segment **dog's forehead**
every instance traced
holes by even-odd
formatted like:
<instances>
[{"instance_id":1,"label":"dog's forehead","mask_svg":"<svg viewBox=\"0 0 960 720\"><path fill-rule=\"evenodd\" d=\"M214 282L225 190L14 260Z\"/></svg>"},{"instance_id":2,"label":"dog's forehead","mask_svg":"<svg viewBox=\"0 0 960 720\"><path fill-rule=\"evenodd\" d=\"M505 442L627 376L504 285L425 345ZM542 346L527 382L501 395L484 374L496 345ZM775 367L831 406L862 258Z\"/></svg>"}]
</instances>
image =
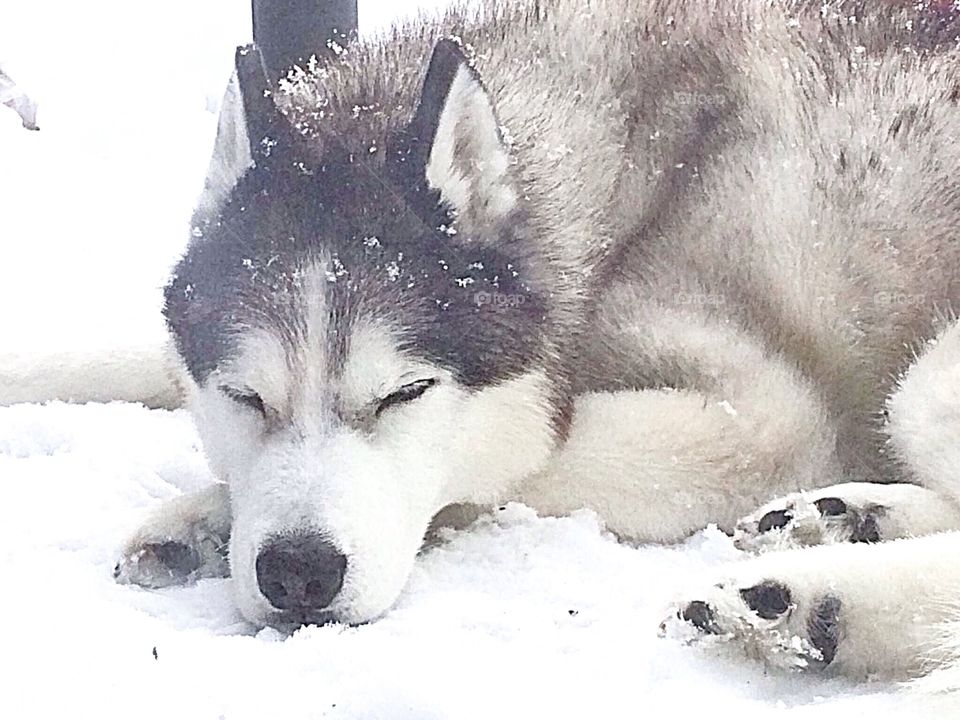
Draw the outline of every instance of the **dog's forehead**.
<instances>
[{"instance_id":1,"label":"dog's forehead","mask_svg":"<svg viewBox=\"0 0 960 720\"><path fill-rule=\"evenodd\" d=\"M301 297L299 304L304 319L303 332L294 337L285 338L289 354L300 359L301 373L314 375L324 382L337 382L354 387L371 384L374 378L388 378L401 372L409 353L401 350L403 321L399 313L380 297L376 288L364 287L358 281L354 281L337 255L326 255L302 270Z\"/></svg>"},{"instance_id":2,"label":"dog's forehead","mask_svg":"<svg viewBox=\"0 0 960 720\"><path fill-rule=\"evenodd\" d=\"M250 386L275 408L288 407L293 413L298 405L308 403L320 406L336 399L351 407L369 402L371 397L415 367L424 367L426 362L401 349L399 339L402 335L394 319L384 314L370 314L362 303L344 303L345 298L356 300L351 295L335 292L336 262L315 262L302 269L297 285L295 304L300 314L299 332L279 332L280 323L271 321L236 328L232 348L223 359L216 373L220 381L235 379L236 383Z\"/></svg>"},{"instance_id":3,"label":"dog's forehead","mask_svg":"<svg viewBox=\"0 0 960 720\"><path fill-rule=\"evenodd\" d=\"M433 216L426 207L439 202L437 197L420 197L422 208L411 205L398 191L347 160L332 155L308 172L286 165L256 167L243 177L215 219L194 230L196 236L166 291L166 314L182 355L195 378L201 382L236 350L246 328L261 328L277 338L293 358L305 351L304 340L310 340L311 371L336 375L345 363L352 333L360 321L390 329L398 351L446 368L468 385L490 384L523 371L542 350L544 299L528 286L526 264L493 242L472 242L449 232L447 213L440 208Z\"/></svg>"}]
</instances>

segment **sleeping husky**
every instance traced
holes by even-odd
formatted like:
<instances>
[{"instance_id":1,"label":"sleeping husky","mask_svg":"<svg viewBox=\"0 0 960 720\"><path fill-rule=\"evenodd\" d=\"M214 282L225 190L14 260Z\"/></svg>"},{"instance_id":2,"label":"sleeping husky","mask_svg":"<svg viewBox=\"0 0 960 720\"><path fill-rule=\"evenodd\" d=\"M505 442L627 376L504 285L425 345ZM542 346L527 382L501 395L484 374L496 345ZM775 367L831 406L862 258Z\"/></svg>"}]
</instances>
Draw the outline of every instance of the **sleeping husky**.
<instances>
[{"instance_id":1,"label":"sleeping husky","mask_svg":"<svg viewBox=\"0 0 960 720\"><path fill-rule=\"evenodd\" d=\"M960 299L960 72L954 11L913 3L738 0L529 0L458 11L342 52L271 87L255 47L239 49L191 242L166 289L166 317L188 377L188 399L213 470L224 483L169 503L131 539L117 568L118 580L154 586L231 572L241 612L252 622L290 629L306 623L364 623L386 613L401 592L432 519L446 506L521 501L548 515L589 507L622 539L669 544L714 522L747 551L777 550L740 565L680 603L675 622L729 638L770 662L857 676L905 677L948 666L960 647L960 632L948 630L960 598L960 532L960 494L960 331L953 314Z\"/></svg>"}]
</instances>

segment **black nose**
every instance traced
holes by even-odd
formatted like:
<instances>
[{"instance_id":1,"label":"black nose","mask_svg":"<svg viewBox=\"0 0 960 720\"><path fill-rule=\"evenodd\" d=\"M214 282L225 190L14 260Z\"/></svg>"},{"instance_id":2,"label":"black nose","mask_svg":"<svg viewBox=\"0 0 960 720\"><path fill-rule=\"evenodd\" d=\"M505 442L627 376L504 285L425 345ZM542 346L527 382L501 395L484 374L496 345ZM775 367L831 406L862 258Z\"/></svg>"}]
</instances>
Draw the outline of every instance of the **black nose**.
<instances>
[{"instance_id":1,"label":"black nose","mask_svg":"<svg viewBox=\"0 0 960 720\"><path fill-rule=\"evenodd\" d=\"M260 591L274 607L281 610L319 610L327 607L341 589L347 562L346 557L329 542L318 535L285 535L268 540L261 549L256 561L256 574Z\"/></svg>"}]
</instances>

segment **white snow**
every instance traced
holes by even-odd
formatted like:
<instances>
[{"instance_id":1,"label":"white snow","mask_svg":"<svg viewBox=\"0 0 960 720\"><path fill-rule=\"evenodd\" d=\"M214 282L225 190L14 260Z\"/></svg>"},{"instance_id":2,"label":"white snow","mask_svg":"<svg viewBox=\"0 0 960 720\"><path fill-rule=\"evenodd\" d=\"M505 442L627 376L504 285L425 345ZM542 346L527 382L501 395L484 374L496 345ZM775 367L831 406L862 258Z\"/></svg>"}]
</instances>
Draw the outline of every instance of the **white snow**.
<instances>
[{"instance_id":1,"label":"white snow","mask_svg":"<svg viewBox=\"0 0 960 720\"><path fill-rule=\"evenodd\" d=\"M680 547L629 547L604 534L589 511L565 519L539 519L523 506L511 505L425 551L397 607L381 621L353 629L336 626L302 629L289 639L246 625L232 605L228 580L206 580L186 588L152 591L114 584L111 574L118 545L144 514L164 499L201 486L210 480L190 421L185 412L150 411L132 404L53 405L0 408L0 469L5 495L0 511L0 566L4 580L1 602L3 663L0 717L371 718L570 718L667 716L673 718L761 717L776 708L795 718L899 717L907 706L919 718L916 701L883 684L858 685L799 675L769 673L721 645L686 646L681 639L659 639L656 628L681 589L700 583L718 564L738 557L729 539L714 529L704 531Z\"/></svg>"},{"instance_id":2,"label":"white snow","mask_svg":"<svg viewBox=\"0 0 960 720\"><path fill-rule=\"evenodd\" d=\"M589 511L565 519L539 519L523 506L511 505L424 552L397 607L384 619L363 627L307 627L288 639L247 626L232 606L228 580L203 580L192 587L155 591L114 584L111 573L119 543L150 508L180 492L198 488L210 480L190 421L185 412L150 411L132 404L53 405L0 408L0 476L4 481L4 501L0 510L0 566L4 580L0 604L4 666L0 710L2 717L373 718L425 718L644 717L656 713L678 718L760 717L777 707L793 718L892 718L915 703L884 684L862 685L766 671L719 645L688 647L679 639L659 639L657 628L680 589L700 582L717 564L737 557L729 538L707 529L680 547L629 547L603 533Z\"/></svg>"},{"instance_id":3,"label":"white snow","mask_svg":"<svg viewBox=\"0 0 960 720\"><path fill-rule=\"evenodd\" d=\"M153 592L113 583L115 553L125 535L160 501L210 481L191 422L184 412L150 411L132 404L0 407L0 620L0 717L193 718L645 718L739 718L751 717L832 718L957 717L955 703L911 698L891 684L857 684L769 672L717 644L687 647L680 638L657 638L658 625L681 590L703 581L720 563L739 558L728 537L708 529L679 547L632 547L614 542L587 511L565 519L537 519L526 507L509 506L424 553L396 609L380 621L359 628L306 628L287 639L250 627L236 614L226 580L209 580L184 588ZM5 70L40 103L39 134L24 131L16 114L0 107L0 339L0 367L22 366L51 353L113 351L160 343L159 287L188 237L187 219L209 157L218 103L236 45L249 39L248 0L176 0L144 4L122 0L3 2L0 6L0 54ZM418 3L361 0L361 21L366 32L378 31L395 15L411 13Z\"/></svg>"}]
</instances>

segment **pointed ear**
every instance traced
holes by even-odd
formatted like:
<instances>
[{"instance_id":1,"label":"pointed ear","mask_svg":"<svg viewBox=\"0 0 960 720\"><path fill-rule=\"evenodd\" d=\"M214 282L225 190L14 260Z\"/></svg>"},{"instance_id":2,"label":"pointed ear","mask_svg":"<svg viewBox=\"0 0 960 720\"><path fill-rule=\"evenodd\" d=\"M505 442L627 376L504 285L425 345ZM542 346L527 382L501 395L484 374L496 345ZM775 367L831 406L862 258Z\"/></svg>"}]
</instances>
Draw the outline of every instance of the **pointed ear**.
<instances>
[{"instance_id":1,"label":"pointed ear","mask_svg":"<svg viewBox=\"0 0 960 720\"><path fill-rule=\"evenodd\" d=\"M279 113L272 99L272 88L261 51L255 44L237 47L235 55L235 71L231 83L235 82L251 148L254 153L262 146L262 139L269 136L276 125Z\"/></svg>"},{"instance_id":2,"label":"pointed ear","mask_svg":"<svg viewBox=\"0 0 960 720\"><path fill-rule=\"evenodd\" d=\"M253 165L257 157L268 156L274 140L271 134L275 129L279 115L271 97L271 88L259 49L253 44L236 48L235 68L225 92L221 106L215 143L205 182L204 191L199 204L201 209L214 209L223 201L243 174Z\"/></svg>"},{"instance_id":3,"label":"pointed ear","mask_svg":"<svg viewBox=\"0 0 960 720\"><path fill-rule=\"evenodd\" d=\"M436 44L427 72L414 122L416 136L428 140L429 151L426 158L426 181L455 212L460 220L469 224L486 225L501 220L510 214L517 205L518 197L510 171L509 151L502 138L492 101L477 73L471 66L458 45L452 41L444 39Z\"/></svg>"}]
</instances>

